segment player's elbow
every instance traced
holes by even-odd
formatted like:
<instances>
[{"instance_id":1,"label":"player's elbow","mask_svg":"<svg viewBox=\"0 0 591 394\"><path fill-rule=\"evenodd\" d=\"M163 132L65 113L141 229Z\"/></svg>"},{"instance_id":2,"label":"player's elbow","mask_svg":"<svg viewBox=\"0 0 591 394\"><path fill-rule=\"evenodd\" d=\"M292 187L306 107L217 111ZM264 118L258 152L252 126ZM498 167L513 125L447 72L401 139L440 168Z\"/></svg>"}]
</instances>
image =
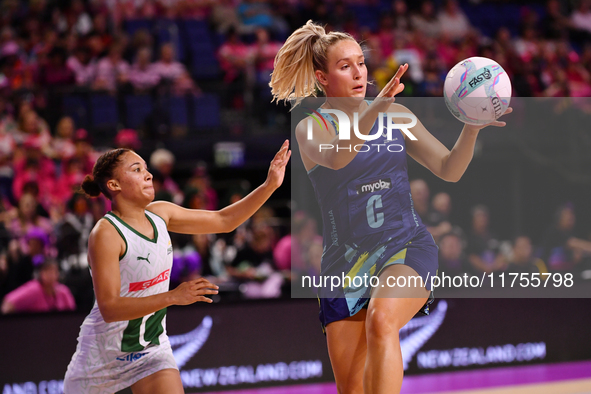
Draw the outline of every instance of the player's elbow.
<instances>
[{"instance_id":1,"label":"player's elbow","mask_svg":"<svg viewBox=\"0 0 591 394\"><path fill-rule=\"evenodd\" d=\"M103 319L106 323L112 323L118 321L124 320L117 317L117 311L115 306L113 304L115 303L109 302L98 302L98 304L99 310Z\"/></svg>"},{"instance_id":2,"label":"player's elbow","mask_svg":"<svg viewBox=\"0 0 591 394\"><path fill-rule=\"evenodd\" d=\"M230 233L234 231L241 224L237 220L233 220L232 217L230 217L221 212L219 212L219 214L217 222L219 225L215 232L218 233Z\"/></svg>"},{"instance_id":3,"label":"player's elbow","mask_svg":"<svg viewBox=\"0 0 591 394\"><path fill-rule=\"evenodd\" d=\"M345 160L344 156L342 155L333 155L327 160L327 165L325 166L332 170L339 170L343 168L348 164L349 164L350 160Z\"/></svg>"}]
</instances>

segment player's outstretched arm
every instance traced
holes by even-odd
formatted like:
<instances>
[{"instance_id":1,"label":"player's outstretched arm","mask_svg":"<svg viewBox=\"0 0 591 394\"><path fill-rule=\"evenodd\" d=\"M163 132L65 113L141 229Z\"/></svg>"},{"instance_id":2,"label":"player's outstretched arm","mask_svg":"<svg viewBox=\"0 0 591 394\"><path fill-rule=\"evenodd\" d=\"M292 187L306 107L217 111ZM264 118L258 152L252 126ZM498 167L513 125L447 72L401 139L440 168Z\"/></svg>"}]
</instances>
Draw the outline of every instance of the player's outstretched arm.
<instances>
[{"instance_id":1,"label":"player's outstretched arm","mask_svg":"<svg viewBox=\"0 0 591 394\"><path fill-rule=\"evenodd\" d=\"M451 151L449 150L426 129L418 119L417 124L412 128L409 129L417 139L415 140L406 139L406 145L408 154L421 164L430 170L437 176L444 180L451 182L457 182L463 175L472 159L476 140L479 132L483 128L489 126L504 127L506 123L498 120L486 125L480 126L473 126L465 124L459 137ZM392 112L404 112L413 113L407 108L397 104L393 104ZM510 114L513 110L510 106L503 114Z\"/></svg>"},{"instance_id":2,"label":"player's outstretched arm","mask_svg":"<svg viewBox=\"0 0 591 394\"><path fill-rule=\"evenodd\" d=\"M90 234L88 255L92 273L92 278L96 297L99 309L103 318L106 322L123 321L131 320L145 316L172 305L185 305L200 301L211 303L212 300L204 296L218 293L217 286L202 278L183 283L173 290L152 296L142 297L120 297L121 285L119 263L119 258L125 251L125 244L115 228L105 220L101 220Z\"/></svg>"},{"instance_id":3,"label":"player's outstretched arm","mask_svg":"<svg viewBox=\"0 0 591 394\"><path fill-rule=\"evenodd\" d=\"M151 203L146 209L162 217L166 222L169 231L178 233L191 234L210 234L231 232L256 212L282 183L284 179L285 169L291 155L289 148L289 141L286 140L270 164L267 178L265 182L241 200L220 210L215 211L187 209L168 202L158 201Z\"/></svg>"}]
</instances>

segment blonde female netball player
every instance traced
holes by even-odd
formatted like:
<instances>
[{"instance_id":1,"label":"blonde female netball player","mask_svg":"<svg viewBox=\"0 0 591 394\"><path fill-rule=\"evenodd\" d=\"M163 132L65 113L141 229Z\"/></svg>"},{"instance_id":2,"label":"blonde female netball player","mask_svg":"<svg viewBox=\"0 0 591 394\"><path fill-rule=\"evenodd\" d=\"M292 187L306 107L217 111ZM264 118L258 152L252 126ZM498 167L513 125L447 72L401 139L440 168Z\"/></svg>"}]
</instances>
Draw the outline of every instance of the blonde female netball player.
<instances>
[{"instance_id":1,"label":"blonde female netball player","mask_svg":"<svg viewBox=\"0 0 591 394\"><path fill-rule=\"evenodd\" d=\"M406 159L407 154L444 180L455 182L461 178L472 158L475 141L481 127L465 126L451 152L428 132L419 120L410 130L416 140L396 129L389 140L385 134L368 143L349 130L351 139L339 139L339 119L319 110L310 109L323 118L322 122L302 120L295 131L302 159L314 188L323 219L324 254L322 260L321 276L356 279L373 278L377 281L345 281L336 289L320 288L320 318L326 332L328 348L339 393L395 393L400 391L403 375L403 365L398 332L420 309L427 314L431 299L429 278L437 274L437 246L414 210L408 179ZM291 35L277 55L270 85L275 100L295 99L295 105L318 89L327 97L320 109L329 111L337 109L345 113L353 125L355 113L359 114L359 133L376 136L379 112L404 113L393 121L397 124L410 123L412 114L407 108L393 103L395 95L404 90L400 80L409 65L402 66L373 102L364 101L368 74L361 47L349 34L338 32L325 33L323 28L310 21ZM495 121L492 125L505 126L504 122ZM312 126L312 136L308 132L309 122Z\"/></svg>"},{"instance_id":2,"label":"blonde female netball player","mask_svg":"<svg viewBox=\"0 0 591 394\"><path fill-rule=\"evenodd\" d=\"M176 289L169 291L169 281L173 252L168 231L190 234L231 232L259 209L283 181L286 166L291 154L286 140L271 163L266 181L242 200L219 211L189 210L168 202L152 202L154 195L151 176L142 157L128 149L115 149L104 154L96 161L92 176L88 175L81 186L88 195L95 197L102 193L112 201L112 210L97 223L90 235L88 252L96 299L94 307L81 326L77 348L68 367L64 383L65 394L100 393L113 393L130 386L134 393L183 393L183 387L166 332L166 308L171 305L187 305L198 301L212 302L206 295L217 294L217 287L203 278L180 284Z\"/></svg>"}]
</instances>

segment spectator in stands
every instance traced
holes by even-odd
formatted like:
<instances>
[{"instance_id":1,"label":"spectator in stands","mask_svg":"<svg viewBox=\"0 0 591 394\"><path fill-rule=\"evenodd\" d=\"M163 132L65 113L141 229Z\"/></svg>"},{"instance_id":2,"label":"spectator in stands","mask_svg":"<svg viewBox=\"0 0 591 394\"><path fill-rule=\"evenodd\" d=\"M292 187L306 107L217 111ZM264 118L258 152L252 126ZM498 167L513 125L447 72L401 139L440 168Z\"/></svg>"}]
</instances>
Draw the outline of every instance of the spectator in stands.
<instances>
[{"instance_id":1,"label":"spectator in stands","mask_svg":"<svg viewBox=\"0 0 591 394\"><path fill-rule=\"evenodd\" d=\"M59 271L57 263L53 260L47 260L40 263L36 271L36 278L26 283L20 287L6 295L2 303L1 310L3 314L29 312L45 312L56 311L75 310L76 307L74 299L69 289L64 285L59 283Z\"/></svg>"},{"instance_id":2,"label":"spectator in stands","mask_svg":"<svg viewBox=\"0 0 591 394\"><path fill-rule=\"evenodd\" d=\"M559 207L555 215L554 225L547 230L543 238L542 246L544 250L544 258L550 270L569 270L582 261L584 257L591 254L591 242L580 238L575 235L575 231L576 217L574 211L574 207L570 202Z\"/></svg>"},{"instance_id":3,"label":"spectator in stands","mask_svg":"<svg viewBox=\"0 0 591 394\"><path fill-rule=\"evenodd\" d=\"M233 0L219 0L214 3L210 19L214 26L217 33L220 34L226 34L231 29L237 30L240 26L240 21L238 17L237 10L233 3Z\"/></svg>"},{"instance_id":4,"label":"spectator in stands","mask_svg":"<svg viewBox=\"0 0 591 394\"><path fill-rule=\"evenodd\" d=\"M51 144L51 153L50 157L60 160L65 160L75 155L75 146L73 139L75 127L74 120L68 116L64 116L58 122L55 129L55 135L52 139Z\"/></svg>"},{"instance_id":5,"label":"spectator in stands","mask_svg":"<svg viewBox=\"0 0 591 394\"><path fill-rule=\"evenodd\" d=\"M0 97L0 168L0 200L14 204L14 199L12 193L12 184L14 173L12 162L14 151L16 148L16 143L13 134L16 129L16 123L12 117L7 111L8 102Z\"/></svg>"},{"instance_id":6,"label":"spectator in stands","mask_svg":"<svg viewBox=\"0 0 591 394\"><path fill-rule=\"evenodd\" d=\"M78 191L69 198L67 205L67 210L61 221L57 226L57 238L58 256L62 269L66 272L73 267L82 268L86 268L88 265L86 257L87 245L87 241L95 221L91 212L91 203L87 197L82 193Z\"/></svg>"},{"instance_id":7,"label":"spectator in stands","mask_svg":"<svg viewBox=\"0 0 591 394\"><path fill-rule=\"evenodd\" d=\"M547 273L548 271L543 261L533 255L533 249L530 237L523 235L515 238L511 256L508 264L506 270L509 273Z\"/></svg>"},{"instance_id":8,"label":"spectator in stands","mask_svg":"<svg viewBox=\"0 0 591 394\"><path fill-rule=\"evenodd\" d=\"M84 36L91 32L93 25L92 19L86 9L84 2L81 0L73 0L67 10L65 15L69 25L79 36Z\"/></svg>"},{"instance_id":9,"label":"spectator in stands","mask_svg":"<svg viewBox=\"0 0 591 394\"><path fill-rule=\"evenodd\" d=\"M279 240L274 250L274 259L279 269L290 269L294 272L304 275L311 269L315 271L316 267L308 261L309 253L309 249L313 240L318 236L316 222L308 214L303 211L298 211L292 216L291 225L291 229L292 233L285 236Z\"/></svg>"},{"instance_id":10,"label":"spectator in stands","mask_svg":"<svg viewBox=\"0 0 591 394\"><path fill-rule=\"evenodd\" d=\"M196 167L191 178L187 182L187 187L191 187L201 191L203 194L205 209L209 209L213 210L217 209L218 203L218 198L216 190L211 186L211 182L210 178L208 174L206 165L202 162L199 162ZM257 216L256 212L254 216Z\"/></svg>"},{"instance_id":11,"label":"spectator in stands","mask_svg":"<svg viewBox=\"0 0 591 394\"><path fill-rule=\"evenodd\" d=\"M559 40L568 38L571 23L568 17L563 13L562 6L559 0L548 0L546 4L546 15L542 21L541 25L543 28L543 34L546 39L553 40Z\"/></svg>"},{"instance_id":12,"label":"spectator in stands","mask_svg":"<svg viewBox=\"0 0 591 394\"><path fill-rule=\"evenodd\" d=\"M74 54L69 57L66 64L75 74L76 85L83 87L90 87L95 80L96 76L96 60L92 58L90 49L86 46L79 46L74 50Z\"/></svg>"},{"instance_id":13,"label":"spectator in stands","mask_svg":"<svg viewBox=\"0 0 591 394\"><path fill-rule=\"evenodd\" d=\"M93 29L90 34L98 38L101 42L103 48L109 48L113 42L114 38L109 31L108 22L108 12L107 11L103 12L99 12L93 16Z\"/></svg>"},{"instance_id":14,"label":"spectator in stands","mask_svg":"<svg viewBox=\"0 0 591 394\"><path fill-rule=\"evenodd\" d=\"M17 142L27 142L40 148L43 153L48 153L52 142L52 137L46 122L41 118L38 115L34 110L26 110L23 104L18 126Z\"/></svg>"},{"instance_id":15,"label":"spectator in stands","mask_svg":"<svg viewBox=\"0 0 591 394\"><path fill-rule=\"evenodd\" d=\"M462 275L467 272L470 272L470 265L464 253L464 242L460 234L456 232L450 232L441 237L438 244L439 248L439 275L444 274L447 276L451 276Z\"/></svg>"},{"instance_id":16,"label":"spectator in stands","mask_svg":"<svg viewBox=\"0 0 591 394\"><path fill-rule=\"evenodd\" d=\"M205 209L207 202L207 198L203 190L188 185L185 189L184 195L183 206L192 209Z\"/></svg>"},{"instance_id":17,"label":"spectator in stands","mask_svg":"<svg viewBox=\"0 0 591 394\"><path fill-rule=\"evenodd\" d=\"M468 237L468 243L467 247L468 259L473 269L476 273L480 273L484 272L489 273L495 271L500 270L505 268L504 261L499 254L499 241L491 233L489 229L489 211L487 207L483 205L477 205L472 210L472 227Z\"/></svg>"},{"instance_id":18,"label":"spectator in stands","mask_svg":"<svg viewBox=\"0 0 591 394\"><path fill-rule=\"evenodd\" d=\"M422 60L419 50L410 43L410 35L406 34L398 34L395 40L395 47L393 53L392 52L393 65L396 65L393 69L398 67L398 65L408 63L409 65L409 71L407 74L412 82L412 86L419 84L421 84L424 78ZM405 84L410 85L408 80Z\"/></svg>"},{"instance_id":19,"label":"spectator in stands","mask_svg":"<svg viewBox=\"0 0 591 394\"><path fill-rule=\"evenodd\" d=\"M282 43L270 39L269 31L263 28L259 28L255 30L256 36L256 41L252 48L257 76L257 83L268 85L273 68L274 59L281 47Z\"/></svg>"},{"instance_id":20,"label":"spectator in stands","mask_svg":"<svg viewBox=\"0 0 591 394\"><path fill-rule=\"evenodd\" d=\"M180 95L187 93L192 93L196 94L199 91L191 77L183 64L175 60L174 55L174 47L170 42L161 46L161 56L159 61L152 66L154 72L159 76L161 80L171 85L173 94Z\"/></svg>"},{"instance_id":21,"label":"spectator in stands","mask_svg":"<svg viewBox=\"0 0 591 394\"><path fill-rule=\"evenodd\" d=\"M47 62L41 65L38 74L38 82L40 86L49 88L69 86L75 84L75 74L66 64L66 50L62 47L54 47L48 55Z\"/></svg>"},{"instance_id":22,"label":"spectator in stands","mask_svg":"<svg viewBox=\"0 0 591 394\"><path fill-rule=\"evenodd\" d=\"M414 209L421 219L426 219L429 209L429 205L430 193L429 188L427 184L424 180L420 179L416 179L410 182L410 186Z\"/></svg>"},{"instance_id":23,"label":"spectator in stands","mask_svg":"<svg viewBox=\"0 0 591 394\"><path fill-rule=\"evenodd\" d=\"M61 174L55 185L55 188L53 192L53 197L55 201L62 202L69 200L82 182L87 173L84 170L84 163L75 157L71 157L62 161L62 169Z\"/></svg>"},{"instance_id":24,"label":"spectator in stands","mask_svg":"<svg viewBox=\"0 0 591 394\"><path fill-rule=\"evenodd\" d=\"M409 32L413 30L413 26L410 13L408 12L408 8L406 0L394 0L392 3L392 9L394 13L394 28L396 34L404 34Z\"/></svg>"},{"instance_id":25,"label":"spectator in stands","mask_svg":"<svg viewBox=\"0 0 591 394\"><path fill-rule=\"evenodd\" d=\"M94 149L91 144L90 137L88 133L85 129L77 129L74 134L73 139L75 151L74 152L74 156L76 158L83 164L85 173L91 173L95 162L98 156L98 154Z\"/></svg>"},{"instance_id":26,"label":"spectator in stands","mask_svg":"<svg viewBox=\"0 0 591 394\"><path fill-rule=\"evenodd\" d=\"M424 68L424 79L420 87L420 91L426 96L437 97L441 97L443 93L443 82L445 78L446 72L444 72L444 68L442 63L435 53L429 53L427 56Z\"/></svg>"},{"instance_id":27,"label":"spectator in stands","mask_svg":"<svg viewBox=\"0 0 591 394\"><path fill-rule=\"evenodd\" d=\"M451 210L451 197L446 192L440 192L435 195L432 200L431 207L424 222L428 230L432 235L436 243L438 242L439 238L448 233L452 230L452 226L449 217Z\"/></svg>"},{"instance_id":28,"label":"spectator in stands","mask_svg":"<svg viewBox=\"0 0 591 394\"><path fill-rule=\"evenodd\" d=\"M570 85L568 81L567 74L564 69L557 65L551 64L545 72L546 76L546 82L550 84L546 88L542 93L544 97L566 97L570 96Z\"/></svg>"},{"instance_id":29,"label":"spectator in stands","mask_svg":"<svg viewBox=\"0 0 591 394\"><path fill-rule=\"evenodd\" d=\"M201 272L203 276L210 276L223 277L227 275L221 255L214 253L214 248L216 237L211 234L199 234L193 236L192 239L194 245L201 258L203 266Z\"/></svg>"},{"instance_id":30,"label":"spectator in stands","mask_svg":"<svg viewBox=\"0 0 591 394\"><path fill-rule=\"evenodd\" d=\"M88 237L95 223L91 210L91 202L84 194L77 192L67 201L67 210L63 217L56 227L57 240L56 244L58 252L57 258L64 275L64 282L72 292L78 308L82 310L91 309L94 302L94 294L92 290L92 279L88 268L87 253Z\"/></svg>"},{"instance_id":31,"label":"spectator in stands","mask_svg":"<svg viewBox=\"0 0 591 394\"><path fill-rule=\"evenodd\" d=\"M251 88L253 77L253 55L251 49L241 41L239 36L235 30L229 29L226 40L218 50L218 55L220 66L224 73L225 94L224 105L228 107L242 108L244 104L244 93Z\"/></svg>"},{"instance_id":32,"label":"spectator in stands","mask_svg":"<svg viewBox=\"0 0 591 394\"><path fill-rule=\"evenodd\" d=\"M24 142L24 157L15 159L14 166L13 194L16 199L20 199L25 185L29 182L34 182L38 185L41 197L41 202L46 209L48 208L51 194L55 187L56 178L55 177L55 165L53 161L43 154L39 139L29 138Z\"/></svg>"},{"instance_id":33,"label":"spectator in stands","mask_svg":"<svg viewBox=\"0 0 591 394\"><path fill-rule=\"evenodd\" d=\"M150 167L158 171L162 178L162 190L170 194L172 201L177 204L181 204L183 200L183 194L177 183L173 179L171 175L174 169L175 157L173 153L166 149L161 148L156 150L151 154L149 162L150 163Z\"/></svg>"},{"instance_id":34,"label":"spectator in stands","mask_svg":"<svg viewBox=\"0 0 591 394\"><path fill-rule=\"evenodd\" d=\"M591 72L591 42L588 42L583 48L581 57L580 61L583 66L587 71Z\"/></svg>"},{"instance_id":35,"label":"spectator in stands","mask_svg":"<svg viewBox=\"0 0 591 394\"><path fill-rule=\"evenodd\" d=\"M267 224L258 224L252 231L244 247L238 250L236 256L227 271L236 278L241 279L250 280L254 279L258 276L267 276L274 270L273 249L273 231ZM260 267L260 271L256 269Z\"/></svg>"},{"instance_id":36,"label":"spectator in stands","mask_svg":"<svg viewBox=\"0 0 591 394\"><path fill-rule=\"evenodd\" d=\"M50 244L49 237L46 231L38 227L30 227L24 236L19 239L14 238L9 242L7 259L8 267L8 284L9 282L8 290L10 291L20 286L33 278L34 268L45 260L53 251Z\"/></svg>"},{"instance_id":37,"label":"spectator in stands","mask_svg":"<svg viewBox=\"0 0 591 394\"><path fill-rule=\"evenodd\" d=\"M171 193L170 193L164 188L165 178L157 169L151 168L150 167L150 171L152 175L152 182L154 190L154 201L164 201L173 202L173 197Z\"/></svg>"},{"instance_id":38,"label":"spectator in stands","mask_svg":"<svg viewBox=\"0 0 591 394\"><path fill-rule=\"evenodd\" d=\"M131 149L136 151L140 149L142 145L137 131L133 129L121 129L117 134L114 141L117 148L124 148Z\"/></svg>"},{"instance_id":39,"label":"spectator in stands","mask_svg":"<svg viewBox=\"0 0 591 394\"><path fill-rule=\"evenodd\" d=\"M25 60L21 55L21 49L17 43L11 41L6 44L0 52L1 67L0 70L4 77L3 86L14 90L23 89L28 89L33 88L33 71L34 71L30 65L26 64Z\"/></svg>"},{"instance_id":40,"label":"spectator in stands","mask_svg":"<svg viewBox=\"0 0 591 394\"><path fill-rule=\"evenodd\" d=\"M579 0L575 11L571 15L571 19L572 27L578 30L587 34L591 34L591 3L587 0Z\"/></svg>"},{"instance_id":41,"label":"spectator in stands","mask_svg":"<svg viewBox=\"0 0 591 394\"><path fill-rule=\"evenodd\" d=\"M151 50L147 47L143 47L138 50L136 57L136 61L131 68L129 72L129 81L133 87L136 93L142 94L143 93L148 93L159 84L161 79L159 75L153 67L151 63Z\"/></svg>"},{"instance_id":42,"label":"spectator in stands","mask_svg":"<svg viewBox=\"0 0 591 394\"><path fill-rule=\"evenodd\" d=\"M128 63L122 58L122 54L123 50L121 44L115 43L110 47L108 56L101 59L97 65L97 75L93 85L94 89L101 90L115 91L117 87L122 85L128 82L130 67Z\"/></svg>"},{"instance_id":43,"label":"spectator in stands","mask_svg":"<svg viewBox=\"0 0 591 394\"><path fill-rule=\"evenodd\" d=\"M441 27L439 19L437 17L435 5L432 0L424 0L421 4L419 13L413 15L411 18L412 25L414 30L428 37L436 37L440 35L441 31Z\"/></svg>"},{"instance_id":44,"label":"spectator in stands","mask_svg":"<svg viewBox=\"0 0 591 394\"><path fill-rule=\"evenodd\" d=\"M27 235L31 229L35 229L42 231L49 238L53 233L53 225L47 217L39 216L37 208L38 202L34 195L30 193L25 193L20 197L18 206L12 218L8 217L7 227L12 238L17 240L20 250L27 254L29 250Z\"/></svg>"},{"instance_id":45,"label":"spectator in stands","mask_svg":"<svg viewBox=\"0 0 591 394\"><path fill-rule=\"evenodd\" d=\"M154 47L154 40L153 36L149 30L145 28L140 28L134 32L129 45L125 46L126 52L124 55L124 57L131 62L137 55L139 51L143 48L150 48L150 49Z\"/></svg>"},{"instance_id":46,"label":"spectator in stands","mask_svg":"<svg viewBox=\"0 0 591 394\"><path fill-rule=\"evenodd\" d=\"M171 286L176 286L181 283L195 279L201 276L203 262L199 253L191 242L186 244L182 249L174 246L173 259L173 263L171 273Z\"/></svg>"},{"instance_id":47,"label":"spectator in stands","mask_svg":"<svg viewBox=\"0 0 591 394\"><path fill-rule=\"evenodd\" d=\"M452 41L458 41L466 37L471 31L472 27L469 20L459 6L457 0L446 0L443 10L437 15L441 30L441 34L447 35Z\"/></svg>"},{"instance_id":48,"label":"spectator in stands","mask_svg":"<svg viewBox=\"0 0 591 394\"><path fill-rule=\"evenodd\" d=\"M240 289L247 298L267 298L278 297L281 292L281 286L284 280L282 274L276 271L276 267L273 260L274 234L273 229L265 224L261 223L252 229L251 235L248 239L246 244L243 248L238 250L236 256L232 262L227 268L228 273L234 278L245 283ZM255 280L263 282L256 284Z\"/></svg>"},{"instance_id":49,"label":"spectator in stands","mask_svg":"<svg viewBox=\"0 0 591 394\"><path fill-rule=\"evenodd\" d=\"M537 30L533 27L529 26L525 26L522 31L520 36L514 43L514 47L517 54L523 61L528 61L541 55L540 50L539 40L537 36Z\"/></svg>"},{"instance_id":50,"label":"spectator in stands","mask_svg":"<svg viewBox=\"0 0 591 394\"><path fill-rule=\"evenodd\" d=\"M272 122L271 116L275 114L277 109L276 105L271 103L272 99L269 87L275 57L281 47L281 43L271 39L268 30L259 27L256 31L256 41L251 48L254 58L254 65L256 73L255 82L255 109L256 115L263 124Z\"/></svg>"},{"instance_id":51,"label":"spectator in stands","mask_svg":"<svg viewBox=\"0 0 591 394\"><path fill-rule=\"evenodd\" d=\"M241 25L240 29L242 33L250 33L254 32L256 28L260 27L267 28L272 28L274 24L272 11L269 5L266 1L256 0L244 0L238 5L237 10Z\"/></svg>"},{"instance_id":52,"label":"spectator in stands","mask_svg":"<svg viewBox=\"0 0 591 394\"><path fill-rule=\"evenodd\" d=\"M386 13L380 16L380 17L377 31L369 37L370 45L374 50L370 55L372 63L377 66L390 56L394 49L394 44L395 36L394 32L395 22L393 17L390 13Z\"/></svg>"}]
</instances>

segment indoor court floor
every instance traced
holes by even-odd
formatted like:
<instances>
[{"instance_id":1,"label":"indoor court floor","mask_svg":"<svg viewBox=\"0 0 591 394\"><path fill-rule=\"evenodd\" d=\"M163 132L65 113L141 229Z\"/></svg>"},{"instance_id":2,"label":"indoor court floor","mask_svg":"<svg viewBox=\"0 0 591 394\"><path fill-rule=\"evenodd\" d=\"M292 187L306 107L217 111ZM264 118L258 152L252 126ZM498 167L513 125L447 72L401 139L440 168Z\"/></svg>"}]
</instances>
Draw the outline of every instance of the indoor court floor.
<instances>
[{"instance_id":1,"label":"indoor court floor","mask_svg":"<svg viewBox=\"0 0 591 394\"><path fill-rule=\"evenodd\" d=\"M583 361L555 364L548 364L525 366L505 367L477 370L427 374L410 376L406 377L403 383L401 394L523 394L591 394L591 361ZM216 392L216 394L338 394L334 383L315 384L232 391Z\"/></svg>"}]
</instances>

